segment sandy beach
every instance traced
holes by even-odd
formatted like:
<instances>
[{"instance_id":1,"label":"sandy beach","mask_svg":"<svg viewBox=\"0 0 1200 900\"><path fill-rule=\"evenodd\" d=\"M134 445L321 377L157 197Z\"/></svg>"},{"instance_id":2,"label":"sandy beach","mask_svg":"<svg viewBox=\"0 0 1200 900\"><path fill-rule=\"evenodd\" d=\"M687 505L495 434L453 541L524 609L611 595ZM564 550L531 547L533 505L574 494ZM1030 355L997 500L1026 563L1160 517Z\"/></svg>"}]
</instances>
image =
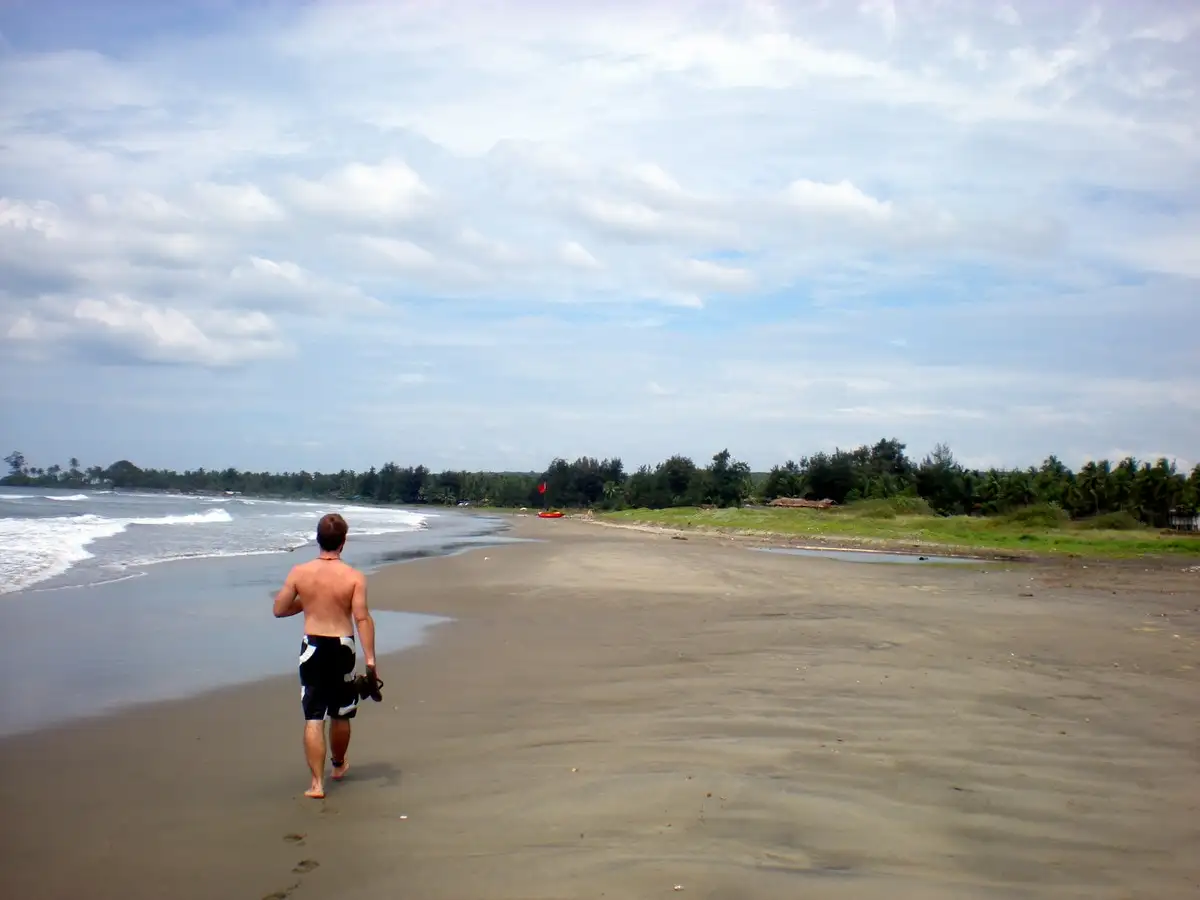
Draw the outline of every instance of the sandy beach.
<instances>
[{"instance_id":1,"label":"sandy beach","mask_svg":"<svg viewBox=\"0 0 1200 900\"><path fill-rule=\"evenodd\" d=\"M306 800L297 679L282 677L12 738L0 743L7 894L23 898L406 898L410 900L552 900L677 897L711 900L1017 898L1167 900L1200 896L1200 573L1093 564L882 565L767 554L733 540L622 530L575 522L516 519L513 535L543 539L393 566L371 577L373 606L453 617L423 646L381 659L384 702L366 704L356 720L349 777L320 801Z\"/></svg>"}]
</instances>

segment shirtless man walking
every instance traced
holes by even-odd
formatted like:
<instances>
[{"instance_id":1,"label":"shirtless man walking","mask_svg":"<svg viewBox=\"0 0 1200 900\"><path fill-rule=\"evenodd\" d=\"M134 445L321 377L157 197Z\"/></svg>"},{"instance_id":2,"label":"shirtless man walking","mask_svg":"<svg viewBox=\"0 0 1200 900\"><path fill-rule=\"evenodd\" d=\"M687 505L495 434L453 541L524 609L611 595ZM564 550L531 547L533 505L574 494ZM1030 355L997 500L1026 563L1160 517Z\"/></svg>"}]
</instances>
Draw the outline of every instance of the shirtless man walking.
<instances>
[{"instance_id":1,"label":"shirtless man walking","mask_svg":"<svg viewBox=\"0 0 1200 900\"><path fill-rule=\"evenodd\" d=\"M356 624L369 674L375 671L375 626L368 607L365 575L340 559L349 527L341 515L333 513L323 516L317 526L318 557L292 568L274 601L274 614L278 619L304 613L304 634L301 644L299 662L304 729L304 750L313 781L304 796L316 799L324 798L323 780L326 748L324 718L330 717L329 741L331 745L332 777L340 782L348 770L346 755L359 698L354 685L356 657L354 636Z\"/></svg>"}]
</instances>

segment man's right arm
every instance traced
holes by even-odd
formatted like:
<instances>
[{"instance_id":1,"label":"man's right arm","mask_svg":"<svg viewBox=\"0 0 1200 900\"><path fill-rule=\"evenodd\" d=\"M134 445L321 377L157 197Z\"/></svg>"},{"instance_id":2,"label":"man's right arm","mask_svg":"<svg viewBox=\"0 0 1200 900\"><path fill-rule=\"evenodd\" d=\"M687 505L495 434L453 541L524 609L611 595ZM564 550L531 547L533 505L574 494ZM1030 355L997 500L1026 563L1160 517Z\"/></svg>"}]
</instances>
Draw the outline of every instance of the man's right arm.
<instances>
[{"instance_id":1,"label":"man's right arm","mask_svg":"<svg viewBox=\"0 0 1200 900\"><path fill-rule=\"evenodd\" d=\"M352 613L359 635L363 649L365 664L369 667L374 668L376 664L375 651L375 634L374 623L368 605L366 579L360 572L355 582L352 598Z\"/></svg>"},{"instance_id":2,"label":"man's right arm","mask_svg":"<svg viewBox=\"0 0 1200 900\"><path fill-rule=\"evenodd\" d=\"M282 587L277 593L274 600L273 609L274 616L278 618L289 617L302 612L303 608L299 597L295 566L289 572Z\"/></svg>"}]
</instances>

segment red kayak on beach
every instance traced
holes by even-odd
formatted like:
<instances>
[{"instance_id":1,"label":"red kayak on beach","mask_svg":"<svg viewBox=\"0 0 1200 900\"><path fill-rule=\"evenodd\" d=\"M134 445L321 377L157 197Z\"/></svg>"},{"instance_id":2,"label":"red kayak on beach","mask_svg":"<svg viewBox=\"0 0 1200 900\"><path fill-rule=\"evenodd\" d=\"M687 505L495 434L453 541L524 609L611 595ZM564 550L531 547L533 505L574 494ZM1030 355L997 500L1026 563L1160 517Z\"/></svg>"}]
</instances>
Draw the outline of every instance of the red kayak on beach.
<instances>
[{"instance_id":1,"label":"red kayak on beach","mask_svg":"<svg viewBox=\"0 0 1200 900\"><path fill-rule=\"evenodd\" d=\"M544 518L559 518L563 517L563 513L560 511L540 511L537 517Z\"/></svg>"}]
</instances>

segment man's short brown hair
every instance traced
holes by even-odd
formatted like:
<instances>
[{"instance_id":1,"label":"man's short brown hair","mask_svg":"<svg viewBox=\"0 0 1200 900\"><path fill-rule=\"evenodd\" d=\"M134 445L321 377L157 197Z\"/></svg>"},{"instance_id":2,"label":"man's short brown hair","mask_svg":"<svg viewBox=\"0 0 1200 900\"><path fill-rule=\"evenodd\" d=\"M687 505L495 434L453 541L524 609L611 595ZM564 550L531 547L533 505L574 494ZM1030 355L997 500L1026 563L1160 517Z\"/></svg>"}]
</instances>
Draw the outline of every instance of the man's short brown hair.
<instances>
[{"instance_id":1,"label":"man's short brown hair","mask_svg":"<svg viewBox=\"0 0 1200 900\"><path fill-rule=\"evenodd\" d=\"M348 530L348 526L342 515L335 513L323 515L318 524L317 531L317 541L322 551L331 552L341 549L344 544Z\"/></svg>"}]
</instances>

